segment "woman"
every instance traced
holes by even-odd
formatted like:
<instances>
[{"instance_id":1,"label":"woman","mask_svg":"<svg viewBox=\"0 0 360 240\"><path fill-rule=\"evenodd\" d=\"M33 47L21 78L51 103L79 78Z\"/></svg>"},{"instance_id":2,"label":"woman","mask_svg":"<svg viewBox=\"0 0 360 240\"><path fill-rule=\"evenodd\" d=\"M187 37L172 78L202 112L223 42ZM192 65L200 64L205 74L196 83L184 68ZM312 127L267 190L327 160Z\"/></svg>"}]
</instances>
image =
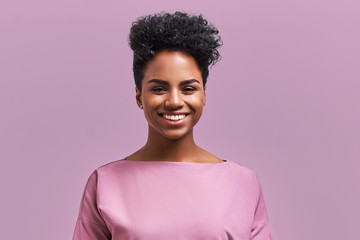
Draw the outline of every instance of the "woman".
<instances>
[{"instance_id":1,"label":"woman","mask_svg":"<svg viewBox=\"0 0 360 240\"><path fill-rule=\"evenodd\" d=\"M88 180L82 200L73 240L101 239L170 239L203 240L201 239L267 240L272 239L265 205L258 179L253 172L235 162L222 160L196 145L193 136L193 128L200 119L206 100L206 80L208 76L208 67L220 58L217 48L222 44L217 29L200 16L191 16L185 13L177 12L173 14L165 13L146 16L133 23L130 34L130 45L134 53L133 69L136 86L136 100L139 108L143 110L148 123L148 138L146 144L136 152L125 158L105 165L95 170Z\"/></svg>"}]
</instances>

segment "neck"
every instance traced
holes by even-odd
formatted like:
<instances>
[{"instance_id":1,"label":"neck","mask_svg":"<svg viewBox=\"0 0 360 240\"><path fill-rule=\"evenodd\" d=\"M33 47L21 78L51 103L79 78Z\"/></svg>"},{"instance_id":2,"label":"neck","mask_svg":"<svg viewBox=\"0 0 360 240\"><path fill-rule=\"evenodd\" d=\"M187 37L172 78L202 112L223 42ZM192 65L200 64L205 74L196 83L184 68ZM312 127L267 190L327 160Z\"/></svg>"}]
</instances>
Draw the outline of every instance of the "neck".
<instances>
[{"instance_id":1,"label":"neck","mask_svg":"<svg viewBox=\"0 0 360 240\"><path fill-rule=\"evenodd\" d=\"M148 137L147 142L141 150L143 158L146 158L146 160L163 161L180 161L178 162L186 161L190 161L197 157L200 148L196 145L194 139L193 135L193 131L178 139L168 139L156 132L151 128L149 128Z\"/></svg>"}]
</instances>

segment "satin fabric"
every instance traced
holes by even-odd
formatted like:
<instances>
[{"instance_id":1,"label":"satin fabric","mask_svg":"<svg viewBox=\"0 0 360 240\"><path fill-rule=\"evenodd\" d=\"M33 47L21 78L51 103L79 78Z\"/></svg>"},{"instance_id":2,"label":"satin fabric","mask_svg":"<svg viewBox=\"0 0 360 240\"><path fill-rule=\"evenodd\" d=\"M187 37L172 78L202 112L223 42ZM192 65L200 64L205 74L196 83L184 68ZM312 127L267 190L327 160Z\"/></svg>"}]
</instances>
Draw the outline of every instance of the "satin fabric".
<instances>
[{"instance_id":1,"label":"satin fabric","mask_svg":"<svg viewBox=\"0 0 360 240\"><path fill-rule=\"evenodd\" d=\"M73 240L103 240L107 239L122 240L225 240L272 240L265 203L259 182L255 173L236 162L227 160L221 163L206 163L151 161L134 161L122 159L100 167L92 173L86 184L74 233Z\"/></svg>"}]
</instances>

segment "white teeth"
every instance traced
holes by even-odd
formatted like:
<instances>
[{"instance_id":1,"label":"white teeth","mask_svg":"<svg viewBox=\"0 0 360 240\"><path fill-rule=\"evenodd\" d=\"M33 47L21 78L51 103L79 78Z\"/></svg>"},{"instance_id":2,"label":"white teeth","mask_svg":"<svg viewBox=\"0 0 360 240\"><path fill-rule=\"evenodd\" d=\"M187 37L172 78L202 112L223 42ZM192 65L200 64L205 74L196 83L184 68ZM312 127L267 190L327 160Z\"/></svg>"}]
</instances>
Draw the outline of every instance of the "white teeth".
<instances>
[{"instance_id":1,"label":"white teeth","mask_svg":"<svg viewBox=\"0 0 360 240\"><path fill-rule=\"evenodd\" d=\"M162 114L162 116L166 119L173 121L176 121L184 119L186 116L185 114L177 115L172 115Z\"/></svg>"}]
</instances>

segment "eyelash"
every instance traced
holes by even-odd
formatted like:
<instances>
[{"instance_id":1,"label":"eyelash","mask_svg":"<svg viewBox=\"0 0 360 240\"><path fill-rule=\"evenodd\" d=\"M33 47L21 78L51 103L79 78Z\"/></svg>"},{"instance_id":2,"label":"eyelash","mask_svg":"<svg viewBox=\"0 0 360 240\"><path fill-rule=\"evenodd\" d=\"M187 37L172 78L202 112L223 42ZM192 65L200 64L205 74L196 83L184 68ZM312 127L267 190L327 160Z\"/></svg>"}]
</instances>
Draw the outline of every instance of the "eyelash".
<instances>
[{"instance_id":1,"label":"eyelash","mask_svg":"<svg viewBox=\"0 0 360 240\"><path fill-rule=\"evenodd\" d=\"M194 87L193 87L188 86L184 88L183 91L188 92L192 92L196 90Z\"/></svg>"},{"instance_id":2,"label":"eyelash","mask_svg":"<svg viewBox=\"0 0 360 240\"><path fill-rule=\"evenodd\" d=\"M161 92L166 91L165 88L161 87L155 87L151 90L154 92Z\"/></svg>"},{"instance_id":3,"label":"eyelash","mask_svg":"<svg viewBox=\"0 0 360 240\"><path fill-rule=\"evenodd\" d=\"M166 88L162 87L155 87L150 90L154 91L152 92L159 93L167 91ZM182 91L187 93L192 92L196 90L196 88L189 86L185 87L184 87Z\"/></svg>"}]
</instances>

